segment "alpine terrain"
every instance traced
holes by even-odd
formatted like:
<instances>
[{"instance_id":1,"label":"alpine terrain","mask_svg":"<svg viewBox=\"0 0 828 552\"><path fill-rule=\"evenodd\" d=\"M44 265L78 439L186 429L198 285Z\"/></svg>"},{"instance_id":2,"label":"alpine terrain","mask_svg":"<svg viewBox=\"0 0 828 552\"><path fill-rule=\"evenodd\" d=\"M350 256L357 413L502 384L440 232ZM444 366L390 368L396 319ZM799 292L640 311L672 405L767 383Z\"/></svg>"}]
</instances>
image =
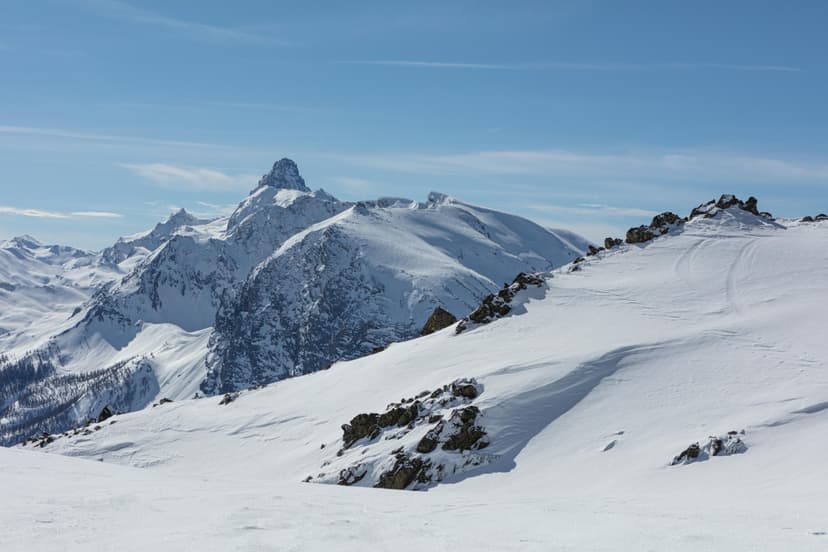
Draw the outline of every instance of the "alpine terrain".
<instances>
[{"instance_id":1,"label":"alpine terrain","mask_svg":"<svg viewBox=\"0 0 828 552\"><path fill-rule=\"evenodd\" d=\"M287 162L280 162L275 187L269 175L227 221L188 224L140 260L128 274L101 287L72 318L49 321L37 355L20 356L20 338L4 338L14 345L2 373L23 374L62 401L77 380L103 387L72 404L99 400L100 419L36 436L0 453L0 485L11 508L0 510L4 545L14 549L210 550L364 550L367 543L379 550L825 550L828 545L828 480L823 476L828 412L824 319L828 304L828 216L781 220L759 210L757 200L726 196L695 208L686 218L668 212L566 263L577 238L548 232L521 219L470 206L434 193L424 205L397 199L344 205L321 191L308 192ZM46 279L54 262L77 262L105 282L104 261L75 253L52 254L31 246ZM22 427L34 383L25 383L4 408L4 426ZM455 316L424 337L409 340L437 306ZM80 298L89 288L68 281L55 288L68 308L70 288ZM219 396L158 402L158 389L184 399L199 390ZM19 284L36 299L44 280ZM28 325L9 320L11 335Z\"/></svg>"},{"instance_id":2,"label":"alpine terrain","mask_svg":"<svg viewBox=\"0 0 828 552\"><path fill-rule=\"evenodd\" d=\"M176 400L233 392L324 369L339 360L357 358L418 335L436 308L459 318L519 272L547 271L572 261L588 244L570 232L549 230L522 218L467 204L448 196L432 192L424 203L394 197L354 203L340 201L322 190L311 191L291 159L279 160L229 217L202 221L182 210L146 233L119 239L113 246L96 253L40 244L30 237L16 238L0 245L0 444L12 445L41 432L62 432L97 418L105 406L118 413L141 409L161 399Z\"/></svg>"}]
</instances>

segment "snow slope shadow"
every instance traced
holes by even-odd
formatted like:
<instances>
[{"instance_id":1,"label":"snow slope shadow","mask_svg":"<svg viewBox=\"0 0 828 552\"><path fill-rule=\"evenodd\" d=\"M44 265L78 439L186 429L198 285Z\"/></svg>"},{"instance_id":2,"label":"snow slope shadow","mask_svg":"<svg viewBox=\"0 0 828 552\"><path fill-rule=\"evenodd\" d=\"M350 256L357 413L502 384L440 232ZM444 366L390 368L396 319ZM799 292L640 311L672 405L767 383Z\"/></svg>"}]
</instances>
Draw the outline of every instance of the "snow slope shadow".
<instances>
[{"instance_id":1,"label":"snow slope shadow","mask_svg":"<svg viewBox=\"0 0 828 552\"><path fill-rule=\"evenodd\" d=\"M484 410L487 420L485 424L490 431L491 444L485 451L492 456L492 461L476 469L446 478L442 483L455 483L467 478L489 473L508 472L516 467L516 458L532 439L552 423L568 412L591 393L603 380L621 369L630 358L650 350L663 347L664 343L656 345L631 345L612 350L598 358L582 364L564 376L548 384L508 398L501 402Z\"/></svg>"}]
</instances>

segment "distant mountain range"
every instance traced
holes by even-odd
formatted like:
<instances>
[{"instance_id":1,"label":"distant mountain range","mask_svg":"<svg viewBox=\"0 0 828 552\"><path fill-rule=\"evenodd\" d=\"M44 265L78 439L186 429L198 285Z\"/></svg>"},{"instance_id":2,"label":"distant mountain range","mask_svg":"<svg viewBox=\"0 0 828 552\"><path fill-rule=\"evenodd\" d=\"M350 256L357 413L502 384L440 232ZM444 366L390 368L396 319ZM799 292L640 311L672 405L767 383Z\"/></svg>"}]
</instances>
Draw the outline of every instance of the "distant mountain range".
<instances>
[{"instance_id":1,"label":"distant mountain range","mask_svg":"<svg viewBox=\"0 0 828 552\"><path fill-rule=\"evenodd\" d=\"M522 218L468 204L442 194L431 193L425 203L398 198L346 203L321 190L310 190L292 160L280 159L229 217L202 221L182 209L149 232L121 239L102 252L88 252L61 246L45 246L26 236L0 243L0 420L0 444L12 444L39 432L59 432L97 417L104 405L122 411L139 409L161 398L180 399L239 390L326 368L336 361L368 355L392 343L414 337L437 306L460 318L520 272L542 272L567 264L588 248L588 241L570 232L547 229Z\"/></svg>"}]
</instances>

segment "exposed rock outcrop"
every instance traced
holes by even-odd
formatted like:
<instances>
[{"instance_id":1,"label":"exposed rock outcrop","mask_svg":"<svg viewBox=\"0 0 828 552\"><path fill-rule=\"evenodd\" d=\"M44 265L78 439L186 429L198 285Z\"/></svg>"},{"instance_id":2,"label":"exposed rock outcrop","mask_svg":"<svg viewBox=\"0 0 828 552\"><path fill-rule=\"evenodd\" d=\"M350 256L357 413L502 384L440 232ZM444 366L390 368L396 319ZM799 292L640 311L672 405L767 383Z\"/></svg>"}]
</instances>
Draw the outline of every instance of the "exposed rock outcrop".
<instances>
[{"instance_id":1,"label":"exposed rock outcrop","mask_svg":"<svg viewBox=\"0 0 828 552\"><path fill-rule=\"evenodd\" d=\"M621 245L624 243L624 239L618 238L606 237L604 241L604 249L608 250Z\"/></svg>"},{"instance_id":2,"label":"exposed rock outcrop","mask_svg":"<svg viewBox=\"0 0 828 552\"><path fill-rule=\"evenodd\" d=\"M489 445L483 414L478 407L471 404L483 392L483 387L473 379L460 379L432 391L423 391L415 397L389 404L384 413L365 413L357 415L347 424L343 425L342 447L331 460L325 462L322 467L335 470L306 478L306 482L333 483L346 486L357 485L394 489L416 489L425 488L439 482L446 476L490 461L490 457L479 452Z\"/></svg>"},{"instance_id":3,"label":"exposed rock outcrop","mask_svg":"<svg viewBox=\"0 0 828 552\"><path fill-rule=\"evenodd\" d=\"M297 191L308 192L312 191L306 185L304 180L301 176L295 162L287 158L283 158L274 164L272 169L260 179L259 186L269 186L282 189L299 190Z\"/></svg>"},{"instance_id":4,"label":"exposed rock outcrop","mask_svg":"<svg viewBox=\"0 0 828 552\"><path fill-rule=\"evenodd\" d=\"M685 220L671 212L664 212L654 217L649 225L629 229L626 235L626 243L633 244L644 243L669 232L683 225Z\"/></svg>"},{"instance_id":5,"label":"exposed rock outcrop","mask_svg":"<svg viewBox=\"0 0 828 552\"><path fill-rule=\"evenodd\" d=\"M100 423L110 418L115 414L109 407L110 406L105 406L101 411L97 418L97 423Z\"/></svg>"},{"instance_id":6,"label":"exposed rock outcrop","mask_svg":"<svg viewBox=\"0 0 828 552\"><path fill-rule=\"evenodd\" d=\"M457 322L457 318L452 314L441 307L437 306L421 330L420 335L423 336L431 334L446 328Z\"/></svg>"},{"instance_id":7,"label":"exposed rock outcrop","mask_svg":"<svg viewBox=\"0 0 828 552\"><path fill-rule=\"evenodd\" d=\"M765 218L773 218L770 214L765 212L761 213L758 210L758 200L752 196L745 201L740 200L735 196L731 194L724 194L717 200L711 200L693 209L690 214L689 220L701 216L708 218L712 218L722 210L735 207L748 212L756 216L762 216Z\"/></svg>"},{"instance_id":8,"label":"exposed rock outcrop","mask_svg":"<svg viewBox=\"0 0 828 552\"><path fill-rule=\"evenodd\" d=\"M671 465L676 465L687 464L699 461L704 461L717 456L727 456L746 452L748 447L741 438L744 434L744 429L740 432L734 431L729 431L726 435L709 437L707 442L704 446L700 446L698 442L690 445L678 455L673 458Z\"/></svg>"},{"instance_id":9,"label":"exposed rock outcrop","mask_svg":"<svg viewBox=\"0 0 828 552\"><path fill-rule=\"evenodd\" d=\"M487 324L510 313L512 309L510 304L517 294L530 286L537 287L542 287L545 282L544 277L540 274L532 274L520 273L511 284L505 286L495 294L488 295L478 308L461 321L457 326L456 333L461 333L471 324Z\"/></svg>"}]
</instances>

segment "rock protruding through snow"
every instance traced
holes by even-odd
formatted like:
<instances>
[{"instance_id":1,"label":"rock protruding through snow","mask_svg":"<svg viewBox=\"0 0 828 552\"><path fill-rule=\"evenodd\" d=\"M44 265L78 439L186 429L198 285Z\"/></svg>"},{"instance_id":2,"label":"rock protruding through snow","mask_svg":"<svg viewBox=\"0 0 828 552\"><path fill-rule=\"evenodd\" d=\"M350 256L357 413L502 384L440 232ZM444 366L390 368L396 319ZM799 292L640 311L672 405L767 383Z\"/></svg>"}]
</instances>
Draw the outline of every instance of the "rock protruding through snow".
<instances>
[{"instance_id":1,"label":"rock protruding through snow","mask_svg":"<svg viewBox=\"0 0 828 552\"><path fill-rule=\"evenodd\" d=\"M491 294L485 297L480 306L457 324L456 333L460 334L474 324L487 324L510 313L513 309L510 304L520 291L526 290L529 286L538 287L545 285L544 275L520 273L511 284L507 284L495 294Z\"/></svg>"},{"instance_id":2,"label":"rock protruding through snow","mask_svg":"<svg viewBox=\"0 0 828 552\"><path fill-rule=\"evenodd\" d=\"M437 306L423 327L420 333L421 336L429 335L446 328L457 322L457 318L452 314L441 307Z\"/></svg>"},{"instance_id":3,"label":"rock protruding through snow","mask_svg":"<svg viewBox=\"0 0 828 552\"><path fill-rule=\"evenodd\" d=\"M488 462L490 458L478 452L489 445L488 435L483 423L484 415L473 403L483 391L483 386L473 379L460 379L432 391L424 391L413 397L389 404L385 413L361 413L343 426L342 446L334 458L323 464L324 472L307 478L307 482L333 483L346 486L357 485L391 489L421 489L435 484L448 476Z\"/></svg>"},{"instance_id":4,"label":"rock protruding through snow","mask_svg":"<svg viewBox=\"0 0 828 552\"><path fill-rule=\"evenodd\" d=\"M683 451L673 458L671 465L683 465L695 462L708 460L712 457L721 456L727 456L746 452L748 448L742 439L744 435L744 429L740 432L734 431L729 431L726 435L709 437L707 443L702 446L697 442L690 445Z\"/></svg>"}]
</instances>

